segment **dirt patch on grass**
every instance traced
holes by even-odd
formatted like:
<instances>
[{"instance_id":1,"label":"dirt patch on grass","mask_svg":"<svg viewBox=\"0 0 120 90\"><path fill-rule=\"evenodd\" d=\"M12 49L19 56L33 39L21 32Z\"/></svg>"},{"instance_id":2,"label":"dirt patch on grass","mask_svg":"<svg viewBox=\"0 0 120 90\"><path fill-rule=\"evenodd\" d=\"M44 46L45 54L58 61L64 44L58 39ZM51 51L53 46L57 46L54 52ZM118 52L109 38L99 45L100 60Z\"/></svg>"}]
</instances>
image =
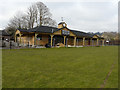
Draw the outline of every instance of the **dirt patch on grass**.
<instances>
[{"instance_id":1,"label":"dirt patch on grass","mask_svg":"<svg viewBox=\"0 0 120 90\"><path fill-rule=\"evenodd\" d=\"M104 88L110 75L111 75L113 69L116 63L116 62L115 60L110 69L110 70L107 75L103 83L100 87L100 88Z\"/></svg>"}]
</instances>

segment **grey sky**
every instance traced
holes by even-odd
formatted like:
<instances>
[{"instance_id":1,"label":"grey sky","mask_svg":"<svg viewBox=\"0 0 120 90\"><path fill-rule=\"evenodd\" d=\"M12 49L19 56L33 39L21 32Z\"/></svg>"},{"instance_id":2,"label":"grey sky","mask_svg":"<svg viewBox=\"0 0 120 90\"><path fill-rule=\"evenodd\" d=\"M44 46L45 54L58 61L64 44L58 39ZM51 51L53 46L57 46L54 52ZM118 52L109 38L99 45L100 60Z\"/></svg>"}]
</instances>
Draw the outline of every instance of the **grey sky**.
<instances>
[{"instance_id":1,"label":"grey sky","mask_svg":"<svg viewBox=\"0 0 120 90\"><path fill-rule=\"evenodd\" d=\"M20 11L25 12L29 6L33 3L38 2L36 1L41 1L45 4L47 5L51 12L53 16L52 16L57 22L58 24L61 20L61 17L64 17L64 21L67 23L68 27L68 28L82 31L91 32L95 32L112 31L118 31L118 1L116 0L49 0L49 3L48 0L6 0L0 0L0 28L4 29L10 19L11 18Z\"/></svg>"}]
</instances>

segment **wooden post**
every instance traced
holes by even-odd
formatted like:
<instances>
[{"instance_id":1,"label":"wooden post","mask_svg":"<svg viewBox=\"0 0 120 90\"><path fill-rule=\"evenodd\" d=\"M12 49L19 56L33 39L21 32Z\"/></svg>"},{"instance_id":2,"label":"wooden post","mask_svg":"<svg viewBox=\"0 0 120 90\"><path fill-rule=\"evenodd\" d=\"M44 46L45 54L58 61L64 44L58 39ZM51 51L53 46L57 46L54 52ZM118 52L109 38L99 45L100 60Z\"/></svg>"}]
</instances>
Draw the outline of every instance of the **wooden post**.
<instances>
[{"instance_id":1,"label":"wooden post","mask_svg":"<svg viewBox=\"0 0 120 90\"><path fill-rule=\"evenodd\" d=\"M34 45L38 45L36 43L37 35L39 34L35 33L34 40Z\"/></svg>"},{"instance_id":2,"label":"wooden post","mask_svg":"<svg viewBox=\"0 0 120 90\"><path fill-rule=\"evenodd\" d=\"M19 34L20 36L20 45L21 43L21 34Z\"/></svg>"},{"instance_id":3,"label":"wooden post","mask_svg":"<svg viewBox=\"0 0 120 90\"><path fill-rule=\"evenodd\" d=\"M66 41L66 36L64 36L64 46Z\"/></svg>"},{"instance_id":4,"label":"wooden post","mask_svg":"<svg viewBox=\"0 0 120 90\"><path fill-rule=\"evenodd\" d=\"M79 41L80 40L76 39L77 43L76 45L79 46Z\"/></svg>"},{"instance_id":5,"label":"wooden post","mask_svg":"<svg viewBox=\"0 0 120 90\"><path fill-rule=\"evenodd\" d=\"M16 41L16 33L15 35L15 43Z\"/></svg>"},{"instance_id":6,"label":"wooden post","mask_svg":"<svg viewBox=\"0 0 120 90\"><path fill-rule=\"evenodd\" d=\"M97 47L99 44L99 39L97 37Z\"/></svg>"},{"instance_id":7,"label":"wooden post","mask_svg":"<svg viewBox=\"0 0 120 90\"><path fill-rule=\"evenodd\" d=\"M74 37L74 45L76 48L76 37Z\"/></svg>"},{"instance_id":8,"label":"wooden post","mask_svg":"<svg viewBox=\"0 0 120 90\"><path fill-rule=\"evenodd\" d=\"M104 46L104 40L102 40L102 46Z\"/></svg>"},{"instance_id":9,"label":"wooden post","mask_svg":"<svg viewBox=\"0 0 120 90\"><path fill-rule=\"evenodd\" d=\"M51 46L52 48L53 40L53 36L55 35L50 35L51 37Z\"/></svg>"},{"instance_id":10,"label":"wooden post","mask_svg":"<svg viewBox=\"0 0 120 90\"><path fill-rule=\"evenodd\" d=\"M90 40L90 44L92 47L92 37Z\"/></svg>"},{"instance_id":11,"label":"wooden post","mask_svg":"<svg viewBox=\"0 0 120 90\"><path fill-rule=\"evenodd\" d=\"M25 39L23 37L24 47L25 45Z\"/></svg>"},{"instance_id":12,"label":"wooden post","mask_svg":"<svg viewBox=\"0 0 120 90\"><path fill-rule=\"evenodd\" d=\"M34 45L37 45L36 41L38 33L37 35L35 32L34 41Z\"/></svg>"},{"instance_id":13,"label":"wooden post","mask_svg":"<svg viewBox=\"0 0 120 90\"><path fill-rule=\"evenodd\" d=\"M68 38L65 40L67 40L66 45L67 48L68 46Z\"/></svg>"},{"instance_id":14,"label":"wooden post","mask_svg":"<svg viewBox=\"0 0 120 90\"><path fill-rule=\"evenodd\" d=\"M85 46L85 37L83 37L83 46Z\"/></svg>"}]
</instances>

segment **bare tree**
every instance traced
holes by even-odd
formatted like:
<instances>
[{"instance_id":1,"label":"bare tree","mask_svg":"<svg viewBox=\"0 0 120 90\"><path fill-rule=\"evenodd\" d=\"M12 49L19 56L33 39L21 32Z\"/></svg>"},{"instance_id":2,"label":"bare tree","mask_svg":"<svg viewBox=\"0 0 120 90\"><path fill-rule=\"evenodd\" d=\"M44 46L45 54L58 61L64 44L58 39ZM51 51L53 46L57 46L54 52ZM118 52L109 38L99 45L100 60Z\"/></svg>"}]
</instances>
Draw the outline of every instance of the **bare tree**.
<instances>
[{"instance_id":1,"label":"bare tree","mask_svg":"<svg viewBox=\"0 0 120 90\"><path fill-rule=\"evenodd\" d=\"M35 5L33 5L29 7L27 12L28 22L28 28L33 28L35 23L35 21L37 18L37 9Z\"/></svg>"},{"instance_id":2,"label":"bare tree","mask_svg":"<svg viewBox=\"0 0 120 90\"><path fill-rule=\"evenodd\" d=\"M49 18L45 18L44 22L43 20L43 25L48 26L56 27L56 21L52 20L54 19Z\"/></svg>"},{"instance_id":3,"label":"bare tree","mask_svg":"<svg viewBox=\"0 0 120 90\"><path fill-rule=\"evenodd\" d=\"M15 16L9 21L8 26L10 27L21 28L21 24L20 19Z\"/></svg>"},{"instance_id":4,"label":"bare tree","mask_svg":"<svg viewBox=\"0 0 120 90\"><path fill-rule=\"evenodd\" d=\"M38 19L39 17L38 21L40 26L44 24L43 23L45 22L45 19L49 17L50 19L51 17L51 12L50 14L49 10L46 5L45 6L42 2L38 2L36 3L38 12Z\"/></svg>"},{"instance_id":5,"label":"bare tree","mask_svg":"<svg viewBox=\"0 0 120 90\"><path fill-rule=\"evenodd\" d=\"M9 20L8 27L13 27L17 29L18 28L28 28L28 23L27 25L28 22L27 15L24 14L20 12L17 12L20 14L16 14L10 21Z\"/></svg>"},{"instance_id":6,"label":"bare tree","mask_svg":"<svg viewBox=\"0 0 120 90\"><path fill-rule=\"evenodd\" d=\"M116 40L114 39L118 38L118 33L116 32L103 32L102 36L107 40Z\"/></svg>"},{"instance_id":7,"label":"bare tree","mask_svg":"<svg viewBox=\"0 0 120 90\"><path fill-rule=\"evenodd\" d=\"M41 25L48 26L54 26L55 27L56 26L56 22L51 18L52 14L50 12L49 8L47 8L47 7L44 3L40 2L38 2L34 4L32 8L33 8L34 12L35 19L37 27L38 26L43 26Z\"/></svg>"},{"instance_id":8,"label":"bare tree","mask_svg":"<svg viewBox=\"0 0 120 90\"><path fill-rule=\"evenodd\" d=\"M23 15L21 18L21 24L22 26L21 27L25 29L27 29L29 27L28 24L28 16L27 15Z\"/></svg>"},{"instance_id":9,"label":"bare tree","mask_svg":"<svg viewBox=\"0 0 120 90\"><path fill-rule=\"evenodd\" d=\"M37 26L51 26L56 27L56 24L55 19L54 21L51 17L52 15L49 10L45 4L41 2L38 2L32 5L27 9L26 13L20 12L19 11L17 15L16 15L9 21L8 26L9 27L19 28L23 28L28 29L33 28Z\"/></svg>"}]
</instances>

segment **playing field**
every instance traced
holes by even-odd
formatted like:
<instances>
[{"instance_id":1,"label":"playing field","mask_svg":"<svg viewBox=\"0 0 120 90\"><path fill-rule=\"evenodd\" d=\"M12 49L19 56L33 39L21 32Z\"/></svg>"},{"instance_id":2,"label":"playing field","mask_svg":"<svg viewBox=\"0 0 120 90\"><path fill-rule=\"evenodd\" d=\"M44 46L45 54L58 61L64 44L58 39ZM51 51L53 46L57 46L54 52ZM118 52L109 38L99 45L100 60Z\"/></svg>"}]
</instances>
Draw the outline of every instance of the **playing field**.
<instances>
[{"instance_id":1,"label":"playing field","mask_svg":"<svg viewBox=\"0 0 120 90\"><path fill-rule=\"evenodd\" d=\"M38 49L30 49L10 50L3 50L2 55L3 53L2 60L3 64L2 69L2 82L3 88L56 88L100 88L102 84L103 85L105 79L106 81L104 88L117 88L118 86L118 47L116 46L107 46L103 47L96 47L66 48L58 48ZM110 74L108 78L107 80L106 78L109 72Z\"/></svg>"}]
</instances>

